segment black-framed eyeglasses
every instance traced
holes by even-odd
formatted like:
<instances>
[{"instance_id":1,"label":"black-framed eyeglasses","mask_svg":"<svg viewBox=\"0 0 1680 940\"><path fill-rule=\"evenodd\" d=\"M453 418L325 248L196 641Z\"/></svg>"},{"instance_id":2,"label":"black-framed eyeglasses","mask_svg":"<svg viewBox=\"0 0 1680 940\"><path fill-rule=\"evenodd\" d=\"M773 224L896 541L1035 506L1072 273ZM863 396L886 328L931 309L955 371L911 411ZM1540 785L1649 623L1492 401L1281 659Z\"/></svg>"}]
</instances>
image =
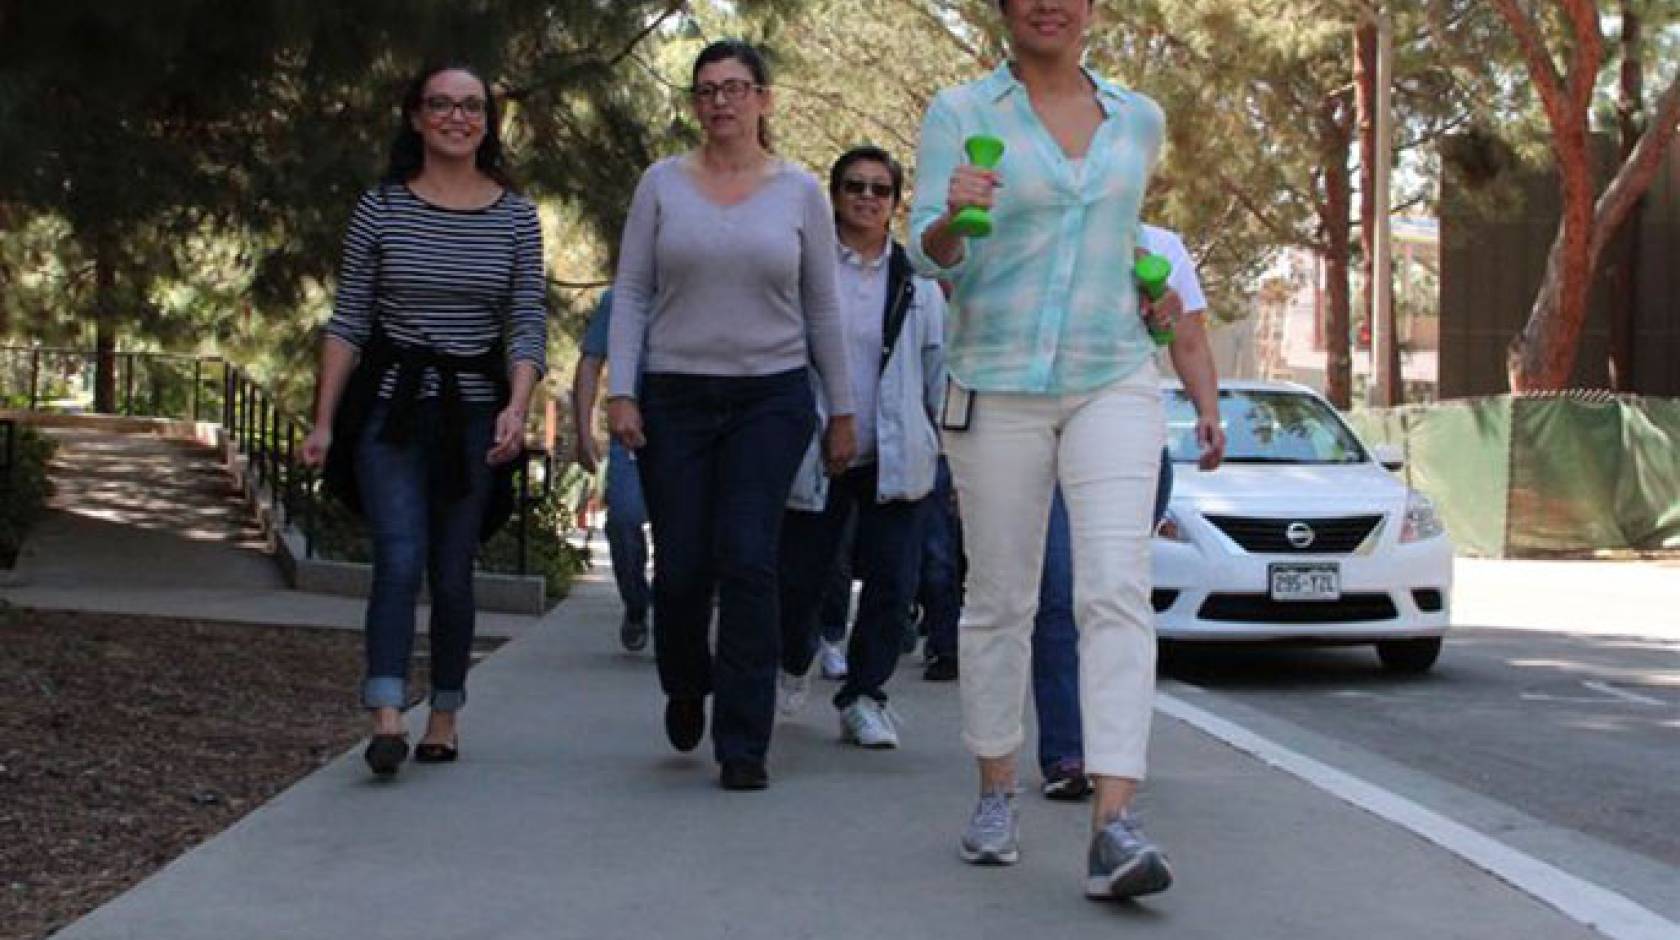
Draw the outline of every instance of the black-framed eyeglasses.
<instances>
[{"instance_id":1,"label":"black-framed eyeglasses","mask_svg":"<svg viewBox=\"0 0 1680 940\"><path fill-rule=\"evenodd\" d=\"M702 102L714 102L720 91L725 101L733 103L743 100L751 93L762 88L759 84L743 79L728 79L718 83L708 82L694 86L690 91L695 99Z\"/></svg>"},{"instance_id":2,"label":"black-framed eyeglasses","mask_svg":"<svg viewBox=\"0 0 1680 940\"><path fill-rule=\"evenodd\" d=\"M886 199L894 196L894 187L889 183L852 178L847 178L842 181L841 186L843 193L854 196L863 196L866 192L880 199Z\"/></svg>"},{"instance_id":3,"label":"black-framed eyeglasses","mask_svg":"<svg viewBox=\"0 0 1680 940\"><path fill-rule=\"evenodd\" d=\"M464 117L470 120L479 120L485 116L487 104L484 99L476 96L459 99L455 99L445 95L429 95L422 100L422 107L427 115L435 119L446 119L458 108Z\"/></svg>"}]
</instances>

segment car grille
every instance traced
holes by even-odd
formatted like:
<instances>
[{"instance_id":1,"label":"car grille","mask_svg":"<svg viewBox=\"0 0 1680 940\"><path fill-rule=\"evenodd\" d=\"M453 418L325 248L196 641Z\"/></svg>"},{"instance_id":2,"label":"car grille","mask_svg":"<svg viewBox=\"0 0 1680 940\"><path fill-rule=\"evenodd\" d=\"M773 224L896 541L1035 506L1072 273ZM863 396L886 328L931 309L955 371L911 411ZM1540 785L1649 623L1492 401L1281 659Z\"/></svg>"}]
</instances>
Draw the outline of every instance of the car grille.
<instances>
[{"instance_id":1,"label":"car grille","mask_svg":"<svg viewBox=\"0 0 1680 940\"><path fill-rule=\"evenodd\" d=\"M1257 554L1347 554L1356 550L1383 519L1380 514L1331 518L1266 518L1218 515L1206 515L1207 519L1246 551ZM1288 536L1289 527L1301 522L1311 529L1314 537L1310 545L1303 547L1293 545Z\"/></svg>"},{"instance_id":2,"label":"car grille","mask_svg":"<svg viewBox=\"0 0 1680 940\"><path fill-rule=\"evenodd\" d=\"M1308 602L1285 602L1273 600L1268 594L1241 594L1217 593L1209 596L1201 607L1198 615L1201 619L1213 621L1286 623L1332 623L1387 620L1397 618L1398 612L1390 597L1383 593L1345 594L1337 601Z\"/></svg>"}]
</instances>

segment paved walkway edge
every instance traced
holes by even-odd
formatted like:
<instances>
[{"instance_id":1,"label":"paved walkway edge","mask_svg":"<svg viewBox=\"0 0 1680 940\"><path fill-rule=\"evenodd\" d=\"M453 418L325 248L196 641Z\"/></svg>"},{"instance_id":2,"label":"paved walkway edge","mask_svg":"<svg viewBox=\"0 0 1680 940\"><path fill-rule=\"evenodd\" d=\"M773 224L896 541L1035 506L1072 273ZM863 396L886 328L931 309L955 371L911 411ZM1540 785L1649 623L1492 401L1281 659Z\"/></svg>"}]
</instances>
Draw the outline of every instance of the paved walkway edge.
<instances>
[{"instance_id":1,"label":"paved walkway edge","mask_svg":"<svg viewBox=\"0 0 1680 940\"><path fill-rule=\"evenodd\" d=\"M1680 936L1680 925L1617 893L1587 881L1522 852L1410 800L1274 742L1199 707L1165 693L1157 695L1157 709L1323 791L1416 834L1614 940L1670 940Z\"/></svg>"}]
</instances>

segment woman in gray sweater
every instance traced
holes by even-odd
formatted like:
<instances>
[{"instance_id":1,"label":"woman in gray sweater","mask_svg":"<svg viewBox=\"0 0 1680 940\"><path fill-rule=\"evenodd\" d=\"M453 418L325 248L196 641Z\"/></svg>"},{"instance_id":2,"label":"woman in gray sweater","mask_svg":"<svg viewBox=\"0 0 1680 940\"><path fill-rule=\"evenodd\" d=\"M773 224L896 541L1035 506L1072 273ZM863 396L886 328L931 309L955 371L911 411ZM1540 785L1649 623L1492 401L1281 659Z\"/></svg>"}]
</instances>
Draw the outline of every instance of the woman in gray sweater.
<instances>
[{"instance_id":1,"label":"woman in gray sweater","mask_svg":"<svg viewBox=\"0 0 1680 940\"><path fill-rule=\"evenodd\" d=\"M828 468L843 471L855 452L851 393L835 283L835 236L830 209L817 178L770 153L766 121L772 106L768 72L757 50L742 41L721 41L704 49L694 64L692 97L705 139L696 151L660 161L647 170L636 189L622 240L609 344L610 378L608 414L612 434L637 456L655 542L654 631L668 738L677 751L693 750L705 731L705 696L713 695L712 741L725 789L761 789L769 783L765 765L772 725L779 653L777 551L782 508L817 421L807 368L814 363L832 409L822 442ZM708 641L715 595L719 614L715 656Z\"/></svg>"}]
</instances>

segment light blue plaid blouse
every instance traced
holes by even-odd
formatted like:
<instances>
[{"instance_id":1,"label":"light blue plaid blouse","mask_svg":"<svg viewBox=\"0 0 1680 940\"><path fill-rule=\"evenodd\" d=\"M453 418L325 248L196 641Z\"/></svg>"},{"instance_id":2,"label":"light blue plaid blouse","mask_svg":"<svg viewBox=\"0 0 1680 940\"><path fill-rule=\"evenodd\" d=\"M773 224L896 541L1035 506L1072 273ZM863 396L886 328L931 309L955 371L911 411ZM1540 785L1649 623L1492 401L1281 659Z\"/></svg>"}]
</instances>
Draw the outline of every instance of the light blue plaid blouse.
<instances>
[{"instance_id":1,"label":"light blue plaid blouse","mask_svg":"<svg viewBox=\"0 0 1680 940\"><path fill-rule=\"evenodd\" d=\"M1154 346L1137 311L1137 291L1131 272L1142 201L1165 138L1162 110L1150 99L1087 72L1105 115L1081 166L1067 157L1031 107L1027 91L1005 64L984 79L941 91L930 105L922 129L911 221L910 254L921 272L953 283L946 333L949 371L959 383L976 391L1063 394L1091 391L1126 377L1152 357ZM965 138L982 132L1003 138L1007 146L998 169L1003 182L991 211L995 230L989 238L967 240L963 258L952 268L943 268L922 252L922 236L944 211L949 178L955 167L968 161L962 150Z\"/></svg>"}]
</instances>

